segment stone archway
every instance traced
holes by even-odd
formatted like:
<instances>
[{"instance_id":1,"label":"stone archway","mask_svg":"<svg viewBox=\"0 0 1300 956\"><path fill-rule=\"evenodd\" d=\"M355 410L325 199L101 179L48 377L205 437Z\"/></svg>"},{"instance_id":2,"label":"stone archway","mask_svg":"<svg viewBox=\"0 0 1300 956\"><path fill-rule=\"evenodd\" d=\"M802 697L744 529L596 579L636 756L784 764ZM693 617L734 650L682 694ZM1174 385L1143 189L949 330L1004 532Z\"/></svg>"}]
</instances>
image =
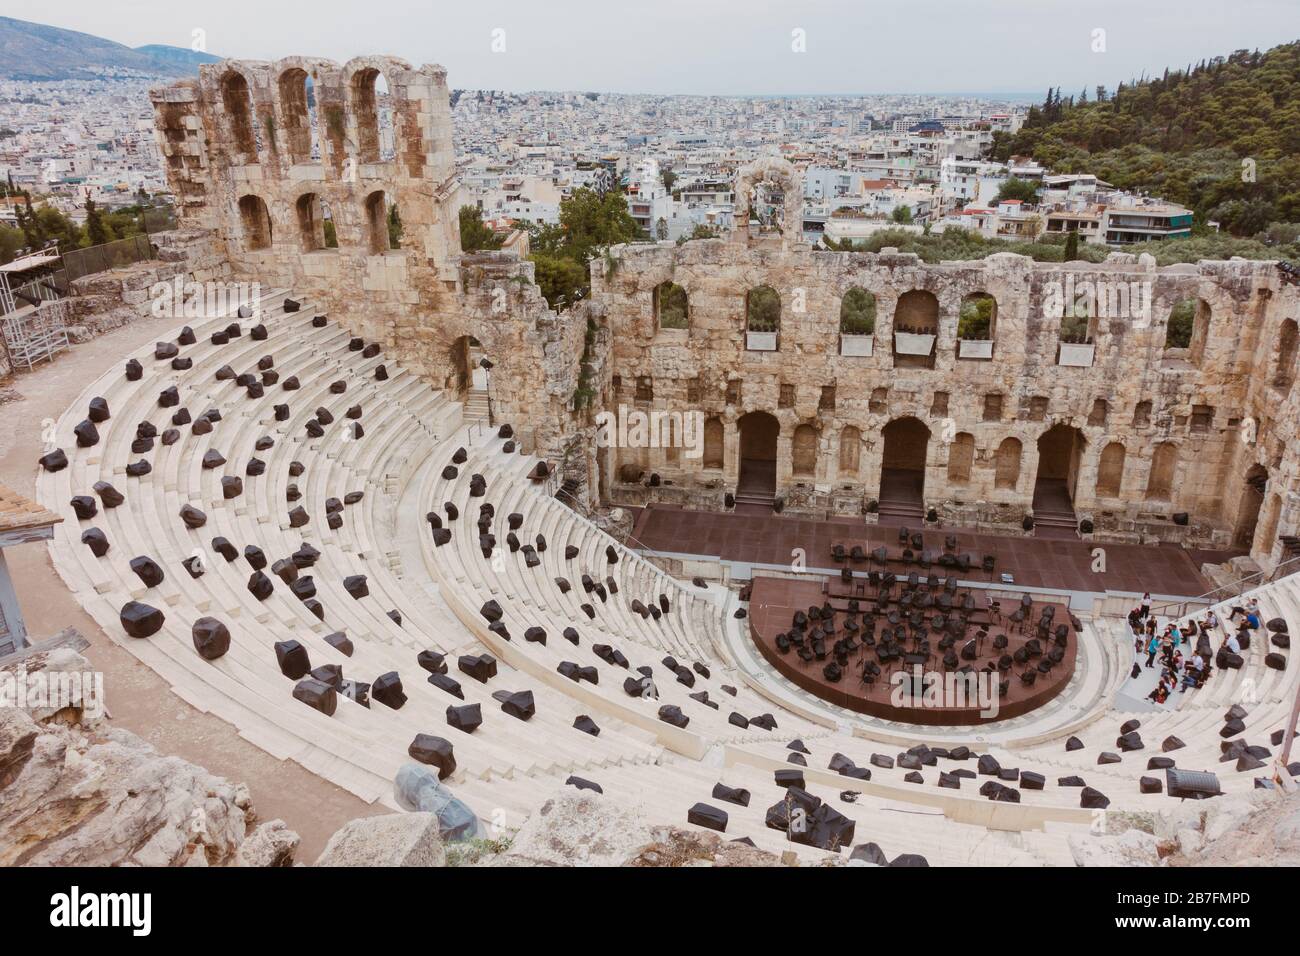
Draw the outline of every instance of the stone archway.
<instances>
[{"instance_id":1,"label":"stone archway","mask_svg":"<svg viewBox=\"0 0 1300 956\"><path fill-rule=\"evenodd\" d=\"M1235 525L1233 543L1234 547L1250 550L1253 544L1268 484L1268 471L1261 465L1255 464L1248 471L1245 477L1245 487L1242 492Z\"/></svg>"},{"instance_id":2,"label":"stone archway","mask_svg":"<svg viewBox=\"0 0 1300 956\"><path fill-rule=\"evenodd\" d=\"M1038 463L1032 502L1036 536L1071 538L1077 537L1077 523L1074 505L1081 460L1086 441L1077 427L1057 423L1042 434L1037 441Z\"/></svg>"},{"instance_id":3,"label":"stone archway","mask_svg":"<svg viewBox=\"0 0 1300 956\"><path fill-rule=\"evenodd\" d=\"M491 404L489 392L489 370L492 364L486 357L478 339L468 334L455 339L450 348L448 371L445 388L459 400L465 403L465 416L467 420L491 421Z\"/></svg>"},{"instance_id":4,"label":"stone archway","mask_svg":"<svg viewBox=\"0 0 1300 956\"><path fill-rule=\"evenodd\" d=\"M930 428L918 419L909 416L892 420L882 428L883 449L881 461L879 512L882 518L891 517L909 520L919 520L924 514L925 471L928 457L928 445L931 435Z\"/></svg>"},{"instance_id":5,"label":"stone archway","mask_svg":"<svg viewBox=\"0 0 1300 956\"><path fill-rule=\"evenodd\" d=\"M759 186L764 183L771 184L780 194L780 204L773 210L772 221L760 229L780 233L783 247L802 240L803 186L801 173L789 162L779 157L763 157L743 166L738 171L734 188L733 235L747 242L750 237L750 219L759 212L755 207Z\"/></svg>"},{"instance_id":6,"label":"stone archway","mask_svg":"<svg viewBox=\"0 0 1300 956\"><path fill-rule=\"evenodd\" d=\"M777 452L780 424L775 417L765 412L755 411L742 416L737 422L740 439L740 461L737 496L774 497L776 489Z\"/></svg>"},{"instance_id":7,"label":"stone archway","mask_svg":"<svg viewBox=\"0 0 1300 956\"><path fill-rule=\"evenodd\" d=\"M1038 438L1038 464L1034 494L1034 509L1038 512L1040 499L1047 506L1072 509L1076 493L1080 462L1085 440L1078 428L1063 424L1055 424Z\"/></svg>"}]
</instances>

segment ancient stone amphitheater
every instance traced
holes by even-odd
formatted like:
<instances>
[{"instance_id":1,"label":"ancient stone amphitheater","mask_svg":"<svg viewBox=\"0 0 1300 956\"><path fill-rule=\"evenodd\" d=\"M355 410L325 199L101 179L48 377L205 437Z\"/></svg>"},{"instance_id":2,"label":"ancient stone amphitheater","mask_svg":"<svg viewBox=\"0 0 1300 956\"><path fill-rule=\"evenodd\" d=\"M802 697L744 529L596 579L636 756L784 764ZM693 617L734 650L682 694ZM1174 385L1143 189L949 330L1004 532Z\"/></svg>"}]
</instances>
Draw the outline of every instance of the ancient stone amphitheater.
<instances>
[{"instance_id":1,"label":"ancient stone amphitheater","mask_svg":"<svg viewBox=\"0 0 1300 956\"><path fill-rule=\"evenodd\" d=\"M1162 372L1153 330L1098 329L1094 367L1059 366L1032 312L1047 272L1025 259L926 267L911 259L815 253L778 235L623 248L594 269L594 301L557 315L541 300L527 263L506 255L461 255L447 91L443 71L379 57L339 64L296 58L204 67L201 80L155 91L160 137L184 212L183 232L162 242L189 280L259 282L256 296L178 322L152 349L123 357L66 409L36 482L40 503L64 516L50 547L57 573L106 634L162 677L180 699L227 722L245 740L366 800L394 807L394 776L412 759L427 766L486 823L515 829L568 782L666 825L710 831L814 862L872 842L863 858L939 864L1071 865L1108 815L1157 814L1172 804L1166 770L1214 771L1226 796L1274 787L1298 682L1286 659L1290 623L1300 624L1300 582L1282 572L1293 527L1295 292L1268 263L1213 263L1165 271L1117 257L1092 275L1140 274L1157 283L1157 304L1190 291L1217 312L1188 357ZM602 530L590 506L671 501L717 508L742 471L737 420L767 403L780 421L814 420L824 441L807 471L797 435L777 446L776 492L807 511L877 517L863 506L880 495L884 423L899 415L930 417L936 393L981 450L1064 423L1076 432L1071 498L1118 539L1229 545L1251 468L1268 469L1266 513L1243 546L1267 572L1253 594L1266 622L1237 660L1163 710L1134 712L1117 696L1134 661L1128 625L1097 610L1075 618L1076 664L1067 684L1044 705L1011 719L953 728L874 719L829 705L784 680L759 654L749 634L745 592L699 576ZM975 370L957 364L954 320L945 311L931 362L894 366L887 346L861 359L828 354L819 312L786 315L779 352L744 355L735 311L720 299L765 282L786 289L795 273L815 297L841 293L849 280L874 288L885 315L908 288L931 288L945 310L985 280L1001 283L995 359ZM607 457L594 445L590 414L569 401L580 380L595 384L597 408L617 405L619 381L666 380L647 401L669 402L700 375L717 385L695 400L726 423L722 461ZM1035 483L981 453L966 473L948 468L953 441L921 448L926 502L975 527L1018 528ZM673 275L693 293L689 342L642 331L652 288ZM377 73L386 75L398 138L394 157L383 159L371 126ZM1142 459L1110 492L1096 486L1107 436ZM1050 395L1047 416L987 414L986 390L1020 401ZM400 250L371 244L388 202L399 203L406 233ZM304 136L302 83L310 72L321 117L319 159ZM1153 498L1142 493L1159 443L1179 448ZM318 201L328 202L339 246L316 246ZM1235 590L1221 606L1214 647L1226 637ZM629 462L677 481L630 481ZM820 389L837 375L835 403L818 409ZM1246 416L1255 419L1250 445L1233 439ZM767 164L751 175L788 177L785 164ZM800 389L789 406L776 396L783 381ZM1158 424L1130 422L1135 400ZM848 428L866 453L841 453ZM1115 413L1086 418L1100 396ZM1189 602L1189 619L1216 602Z\"/></svg>"}]
</instances>

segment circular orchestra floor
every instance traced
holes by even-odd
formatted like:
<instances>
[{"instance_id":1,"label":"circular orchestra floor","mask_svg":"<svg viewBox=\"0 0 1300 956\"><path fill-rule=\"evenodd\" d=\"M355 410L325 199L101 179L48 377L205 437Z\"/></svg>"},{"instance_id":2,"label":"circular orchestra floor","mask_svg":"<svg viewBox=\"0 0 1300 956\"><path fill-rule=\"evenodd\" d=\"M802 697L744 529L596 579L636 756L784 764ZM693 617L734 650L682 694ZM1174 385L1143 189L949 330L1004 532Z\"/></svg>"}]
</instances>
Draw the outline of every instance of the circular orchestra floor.
<instances>
[{"instance_id":1,"label":"circular orchestra floor","mask_svg":"<svg viewBox=\"0 0 1300 956\"><path fill-rule=\"evenodd\" d=\"M752 583L748 616L751 637L765 659L785 677L818 698L857 712L899 722L936 725L972 725L1028 713L1055 697L1069 682L1074 670L1078 645L1077 624L1064 604L1031 600L1014 592L962 587L938 575L897 580L886 590L879 575L857 574L851 582L819 576L797 579L756 576ZM796 614L807 620L800 629Z\"/></svg>"}]
</instances>

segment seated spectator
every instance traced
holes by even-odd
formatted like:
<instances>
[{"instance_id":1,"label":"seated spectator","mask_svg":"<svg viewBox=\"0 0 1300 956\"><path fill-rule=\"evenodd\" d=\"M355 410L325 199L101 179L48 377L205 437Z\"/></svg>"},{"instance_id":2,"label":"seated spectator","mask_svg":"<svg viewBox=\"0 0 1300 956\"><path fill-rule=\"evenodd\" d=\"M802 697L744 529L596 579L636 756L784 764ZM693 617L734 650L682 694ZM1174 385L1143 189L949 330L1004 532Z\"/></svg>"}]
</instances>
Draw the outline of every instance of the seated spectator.
<instances>
[{"instance_id":1,"label":"seated spectator","mask_svg":"<svg viewBox=\"0 0 1300 956\"><path fill-rule=\"evenodd\" d=\"M1235 633L1233 633L1228 635L1223 645L1225 647L1234 654L1240 654L1240 644Z\"/></svg>"},{"instance_id":2,"label":"seated spectator","mask_svg":"<svg viewBox=\"0 0 1300 956\"><path fill-rule=\"evenodd\" d=\"M1231 610L1228 616L1229 620L1234 620L1239 613L1248 616L1252 613L1258 614L1258 600L1252 597L1246 601L1244 605L1234 605Z\"/></svg>"}]
</instances>

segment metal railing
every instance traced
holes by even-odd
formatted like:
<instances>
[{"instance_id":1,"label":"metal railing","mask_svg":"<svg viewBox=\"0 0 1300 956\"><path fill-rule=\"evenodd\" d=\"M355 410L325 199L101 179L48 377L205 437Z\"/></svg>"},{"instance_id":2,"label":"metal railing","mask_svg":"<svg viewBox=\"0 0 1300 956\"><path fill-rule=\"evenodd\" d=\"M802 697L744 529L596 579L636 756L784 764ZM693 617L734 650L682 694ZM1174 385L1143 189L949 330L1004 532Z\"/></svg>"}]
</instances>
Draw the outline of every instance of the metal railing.
<instances>
[{"instance_id":1,"label":"metal railing","mask_svg":"<svg viewBox=\"0 0 1300 956\"><path fill-rule=\"evenodd\" d=\"M63 257L68 282L94 274L157 258L156 253L147 235L138 235L103 244L64 252Z\"/></svg>"},{"instance_id":2,"label":"metal railing","mask_svg":"<svg viewBox=\"0 0 1300 956\"><path fill-rule=\"evenodd\" d=\"M555 498L598 530L608 535L610 533L601 529L595 522L592 510L564 489L559 479L559 471L556 469L551 471L546 480L544 488L547 495ZM649 554L660 555L659 551L649 546L629 531L623 544L626 548L634 546L643 557Z\"/></svg>"},{"instance_id":3,"label":"metal railing","mask_svg":"<svg viewBox=\"0 0 1300 956\"><path fill-rule=\"evenodd\" d=\"M1280 563L1269 571L1261 571L1238 579L1226 585L1222 585L1193 598L1151 606L1151 613L1175 619L1180 619L1188 614L1192 606L1203 608L1239 597L1247 591L1267 584L1300 570L1300 554ZM1177 613L1170 613L1170 609L1177 609Z\"/></svg>"}]
</instances>

